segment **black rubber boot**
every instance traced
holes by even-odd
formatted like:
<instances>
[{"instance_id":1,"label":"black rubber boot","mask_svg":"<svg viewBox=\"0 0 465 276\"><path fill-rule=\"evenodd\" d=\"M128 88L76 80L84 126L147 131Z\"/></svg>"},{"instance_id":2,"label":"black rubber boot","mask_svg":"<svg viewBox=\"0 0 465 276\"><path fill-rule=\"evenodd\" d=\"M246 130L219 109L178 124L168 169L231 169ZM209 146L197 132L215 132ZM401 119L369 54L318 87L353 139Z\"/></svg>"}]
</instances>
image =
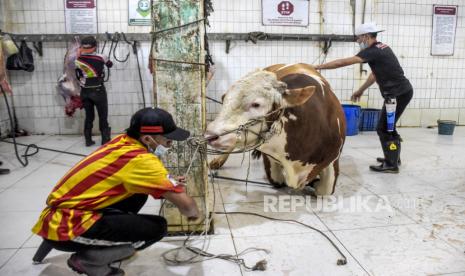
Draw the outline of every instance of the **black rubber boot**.
<instances>
[{"instance_id":1,"label":"black rubber boot","mask_svg":"<svg viewBox=\"0 0 465 276\"><path fill-rule=\"evenodd\" d=\"M384 162L380 165L372 165L371 164L370 169L377 172L394 173L398 173L399 171L398 166L400 151L400 141L397 139L389 141L383 143L383 152L385 152L385 158Z\"/></svg>"},{"instance_id":2,"label":"black rubber boot","mask_svg":"<svg viewBox=\"0 0 465 276\"><path fill-rule=\"evenodd\" d=\"M101 133L101 139L102 137L101 145L103 145L110 141L111 139L111 128L109 127L107 128L102 130Z\"/></svg>"},{"instance_id":3,"label":"black rubber boot","mask_svg":"<svg viewBox=\"0 0 465 276\"><path fill-rule=\"evenodd\" d=\"M122 246L114 246L106 248L92 249L82 251L72 254L67 263L70 268L80 274L85 274L91 276L117 276L124 275L124 271L121 269L109 266L113 263L130 257L135 254L135 249L130 245L124 245Z\"/></svg>"},{"instance_id":4,"label":"black rubber boot","mask_svg":"<svg viewBox=\"0 0 465 276\"><path fill-rule=\"evenodd\" d=\"M401 165L400 152L401 154L401 143L402 141L399 137L398 142L399 140L398 145L399 156L398 161L398 165ZM375 159L377 160L377 162L383 163L385 162L385 158L379 157ZM384 148L383 146L383 150L385 157L386 155L386 153ZM395 140L397 140L396 138Z\"/></svg>"},{"instance_id":5,"label":"black rubber boot","mask_svg":"<svg viewBox=\"0 0 465 276\"><path fill-rule=\"evenodd\" d=\"M92 140L92 129L84 129L84 131L85 143L87 147L91 146L95 144L95 141Z\"/></svg>"}]
</instances>

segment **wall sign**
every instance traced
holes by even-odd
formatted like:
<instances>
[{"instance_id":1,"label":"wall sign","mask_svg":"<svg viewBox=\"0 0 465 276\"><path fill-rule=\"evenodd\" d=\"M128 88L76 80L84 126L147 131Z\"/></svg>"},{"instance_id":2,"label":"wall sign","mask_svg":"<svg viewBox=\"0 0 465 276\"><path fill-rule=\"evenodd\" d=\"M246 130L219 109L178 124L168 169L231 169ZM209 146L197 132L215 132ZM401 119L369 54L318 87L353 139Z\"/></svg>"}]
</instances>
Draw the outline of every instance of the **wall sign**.
<instances>
[{"instance_id":1,"label":"wall sign","mask_svg":"<svg viewBox=\"0 0 465 276\"><path fill-rule=\"evenodd\" d=\"M456 29L457 22L458 6L444 5L433 5L433 25L432 38L431 55L454 55L454 49Z\"/></svg>"},{"instance_id":2,"label":"wall sign","mask_svg":"<svg viewBox=\"0 0 465 276\"><path fill-rule=\"evenodd\" d=\"M150 26L151 24L151 1L149 0L128 0L128 8L129 14L128 12L129 20L129 25Z\"/></svg>"},{"instance_id":3,"label":"wall sign","mask_svg":"<svg viewBox=\"0 0 465 276\"><path fill-rule=\"evenodd\" d=\"M96 0L65 0L65 17L66 33L97 33L97 15Z\"/></svg>"},{"instance_id":4,"label":"wall sign","mask_svg":"<svg viewBox=\"0 0 465 276\"><path fill-rule=\"evenodd\" d=\"M308 26L309 22L309 0L262 0L262 21L263 25L269 25L292 26Z\"/></svg>"}]
</instances>

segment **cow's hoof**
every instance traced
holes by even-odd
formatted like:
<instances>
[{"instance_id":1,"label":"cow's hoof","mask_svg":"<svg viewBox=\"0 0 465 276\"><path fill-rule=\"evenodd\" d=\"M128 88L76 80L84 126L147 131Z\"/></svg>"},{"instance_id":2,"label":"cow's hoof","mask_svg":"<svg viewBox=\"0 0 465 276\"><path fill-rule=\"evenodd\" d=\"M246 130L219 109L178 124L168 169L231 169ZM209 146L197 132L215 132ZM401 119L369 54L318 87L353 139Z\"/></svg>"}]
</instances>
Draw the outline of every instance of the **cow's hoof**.
<instances>
[{"instance_id":1,"label":"cow's hoof","mask_svg":"<svg viewBox=\"0 0 465 276\"><path fill-rule=\"evenodd\" d=\"M305 186L315 188L315 185L319 183L320 179L318 178L316 178L310 181L310 182L305 185Z\"/></svg>"},{"instance_id":2,"label":"cow's hoof","mask_svg":"<svg viewBox=\"0 0 465 276\"><path fill-rule=\"evenodd\" d=\"M257 150L253 150L251 156L252 154L253 159L258 159L260 158L262 153L261 152Z\"/></svg>"},{"instance_id":3,"label":"cow's hoof","mask_svg":"<svg viewBox=\"0 0 465 276\"><path fill-rule=\"evenodd\" d=\"M276 189L281 189L286 187L286 184L282 183L272 183L273 188Z\"/></svg>"},{"instance_id":4,"label":"cow's hoof","mask_svg":"<svg viewBox=\"0 0 465 276\"><path fill-rule=\"evenodd\" d=\"M210 163L209 166L211 170L217 170L221 168L225 162L224 160L223 162L223 160L219 158L217 158L213 159Z\"/></svg>"}]
</instances>

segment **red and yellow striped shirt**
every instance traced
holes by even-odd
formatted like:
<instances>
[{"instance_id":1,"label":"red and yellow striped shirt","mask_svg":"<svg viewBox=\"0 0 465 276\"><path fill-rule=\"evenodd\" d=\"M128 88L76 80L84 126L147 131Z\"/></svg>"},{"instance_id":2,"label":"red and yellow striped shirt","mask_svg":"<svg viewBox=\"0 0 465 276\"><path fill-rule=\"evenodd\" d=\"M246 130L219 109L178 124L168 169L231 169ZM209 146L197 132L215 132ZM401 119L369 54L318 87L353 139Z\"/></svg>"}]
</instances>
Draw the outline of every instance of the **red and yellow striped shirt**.
<instances>
[{"instance_id":1,"label":"red and yellow striped shirt","mask_svg":"<svg viewBox=\"0 0 465 276\"><path fill-rule=\"evenodd\" d=\"M45 238L58 241L70 240L81 235L91 227L101 216L100 210L127 198L136 193L149 194L156 198L160 198L166 191L184 192L184 188L180 186L174 186L168 178L168 172L159 159L148 151L140 142L125 135L120 135L85 158L73 167L58 183L48 197L46 202L47 206L42 212L38 221L31 231Z\"/></svg>"}]
</instances>

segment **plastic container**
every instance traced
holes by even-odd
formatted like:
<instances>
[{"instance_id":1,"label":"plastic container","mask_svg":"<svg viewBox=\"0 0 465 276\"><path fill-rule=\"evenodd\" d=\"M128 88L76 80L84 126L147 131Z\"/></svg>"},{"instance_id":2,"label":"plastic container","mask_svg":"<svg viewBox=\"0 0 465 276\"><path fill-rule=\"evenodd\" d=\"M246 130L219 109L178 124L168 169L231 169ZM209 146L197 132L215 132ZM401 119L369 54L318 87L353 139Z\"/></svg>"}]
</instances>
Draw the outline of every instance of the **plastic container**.
<instances>
[{"instance_id":1,"label":"plastic container","mask_svg":"<svg viewBox=\"0 0 465 276\"><path fill-rule=\"evenodd\" d=\"M438 134L443 135L453 135L454 130L456 125L456 121L450 120L439 120L437 121L438 125Z\"/></svg>"},{"instance_id":2,"label":"plastic container","mask_svg":"<svg viewBox=\"0 0 465 276\"><path fill-rule=\"evenodd\" d=\"M386 117L387 127L387 131L389 132L393 132L395 127L396 107L397 103L395 98L387 98L385 102L386 113L387 119Z\"/></svg>"},{"instance_id":3,"label":"plastic container","mask_svg":"<svg viewBox=\"0 0 465 276\"><path fill-rule=\"evenodd\" d=\"M380 109L367 108L365 109L361 109L361 116L359 128L360 131L375 131L378 123L381 111Z\"/></svg>"},{"instance_id":4,"label":"plastic container","mask_svg":"<svg viewBox=\"0 0 465 276\"><path fill-rule=\"evenodd\" d=\"M356 105L346 104L342 105L346 119L346 136L353 136L358 134L359 124L361 112L361 110L360 106Z\"/></svg>"}]
</instances>

